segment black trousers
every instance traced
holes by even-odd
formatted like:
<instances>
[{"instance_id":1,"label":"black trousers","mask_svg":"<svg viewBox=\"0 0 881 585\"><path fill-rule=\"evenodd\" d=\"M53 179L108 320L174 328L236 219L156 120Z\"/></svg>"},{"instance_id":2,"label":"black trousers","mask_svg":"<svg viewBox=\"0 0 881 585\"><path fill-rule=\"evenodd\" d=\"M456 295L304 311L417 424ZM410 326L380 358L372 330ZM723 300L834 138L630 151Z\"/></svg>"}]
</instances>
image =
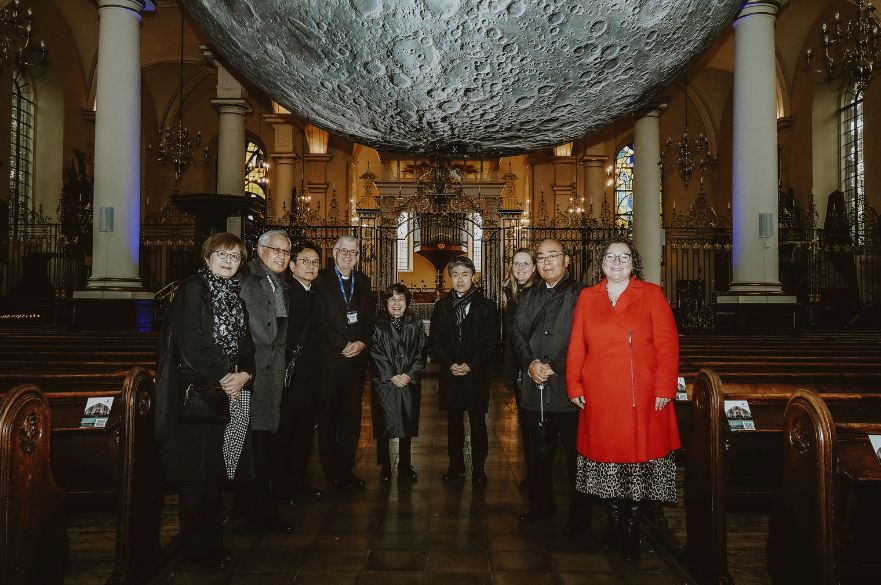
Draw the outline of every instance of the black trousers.
<instances>
[{"instance_id":1,"label":"black trousers","mask_svg":"<svg viewBox=\"0 0 881 585\"><path fill-rule=\"evenodd\" d=\"M279 432L275 438L275 453L273 469L274 486L276 490L288 493L294 490L298 486L307 483L308 475L308 463L313 451L313 442L315 431L316 415L314 406L305 405L301 407L291 407L281 414L287 417L286 423L280 426Z\"/></svg>"},{"instance_id":2,"label":"black trousers","mask_svg":"<svg viewBox=\"0 0 881 585\"><path fill-rule=\"evenodd\" d=\"M377 465L391 468L390 447L391 439L377 438ZM399 469L411 464L411 448L412 438L399 438Z\"/></svg>"},{"instance_id":3,"label":"black trousers","mask_svg":"<svg viewBox=\"0 0 881 585\"><path fill-rule=\"evenodd\" d=\"M483 472L488 452L488 437L485 413L477 411L467 411L471 428L472 471ZM466 411L453 409L447 409L448 425L448 453L451 467L459 467L464 469L464 454L465 438L464 415Z\"/></svg>"},{"instance_id":4,"label":"black trousers","mask_svg":"<svg viewBox=\"0 0 881 585\"><path fill-rule=\"evenodd\" d=\"M222 546L222 489L220 483L211 482L207 483L183 483L179 485L179 507L180 535L184 555L198 556L218 553Z\"/></svg>"},{"instance_id":5,"label":"black trousers","mask_svg":"<svg viewBox=\"0 0 881 585\"><path fill-rule=\"evenodd\" d=\"M350 367L323 371L322 376L320 408L318 420L318 440L320 461L327 480L332 480L351 471L355 464L355 457L361 431L361 401L363 390L363 368Z\"/></svg>"},{"instance_id":6,"label":"black trousers","mask_svg":"<svg viewBox=\"0 0 881 585\"><path fill-rule=\"evenodd\" d=\"M553 489L553 475L555 446L559 442L565 451L570 492L569 516L574 519L585 520L589 518L590 510L590 501L586 495L578 493L575 488L577 472L577 438L579 411L569 412L545 412L545 420L543 429L538 426L541 416L539 411L523 410L527 439L527 468L529 476L529 488L530 510L545 513L553 513L556 507Z\"/></svg>"},{"instance_id":7,"label":"black trousers","mask_svg":"<svg viewBox=\"0 0 881 585\"><path fill-rule=\"evenodd\" d=\"M250 432L253 457L254 475L254 480L240 483L236 489L236 497L235 506L237 513L265 518L274 516L276 512L273 496L271 471L276 437L272 432L254 430Z\"/></svg>"}]
</instances>

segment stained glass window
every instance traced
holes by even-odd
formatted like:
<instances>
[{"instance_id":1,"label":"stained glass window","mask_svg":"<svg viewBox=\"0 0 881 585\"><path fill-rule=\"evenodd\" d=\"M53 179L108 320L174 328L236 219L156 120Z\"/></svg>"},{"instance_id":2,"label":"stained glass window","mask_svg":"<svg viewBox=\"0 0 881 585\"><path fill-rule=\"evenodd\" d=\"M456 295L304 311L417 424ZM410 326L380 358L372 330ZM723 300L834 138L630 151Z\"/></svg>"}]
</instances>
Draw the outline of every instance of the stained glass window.
<instances>
[{"instance_id":1,"label":"stained glass window","mask_svg":"<svg viewBox=\"0 0 881 585\"><path fill-rule=\"evenodd\" d=\"M9 220L12 233L17 234L27 223L31 208L34 125L35 106L33 89L28 79L20 69L16 69L13 75L12 84L11 125L11 147L9 176L10 182Z\"/></svg>"},{"instance_id":2,"label":"stained glass window","mask_svg":"<svg viewBox=\"0 0 881 585\"><path fill-rule=\"evenodd\" d=\"M246 193L253 193L264 199L267 197L269 174L268 176L269 167L265 153L262 147L254 141L248 140L246 143L244 188Z\"/></svg>"},{"instance_id":3,"label":"stained glass window","mask_svg":"<svg viewBox=\"0 0 881 585\"><path fill-rule=\"evenodd\" d=\"M474 264L476 272L481 272L482 268L482 216L478 213L471 213L473 236L471 250L471 258Z\"/></svg>"},{"instance_id":4,"label":"stained glass window","mask_svg":"<svg viewBox=\"0 0 881 585\"><path fill-rule=\"evenodd\" d=\"M625 227L632 222L634 154L633 144L623 146L616 156L615 167L615 194L614 209L616 226Z\"/></svg>"},{"instance_id":5,"label":"stained glass window","mask_svg":"<svg viewBox=\"0 0 881 585\"><path fill-rule=\"evenodd\" d=\"M858 229L862 220L865 206L864 179L863 96L852 83L843 92L840 112L841 134L841 173L842 189L857 241L862 241L862 230Z\"/></svg>"}]
</instances>

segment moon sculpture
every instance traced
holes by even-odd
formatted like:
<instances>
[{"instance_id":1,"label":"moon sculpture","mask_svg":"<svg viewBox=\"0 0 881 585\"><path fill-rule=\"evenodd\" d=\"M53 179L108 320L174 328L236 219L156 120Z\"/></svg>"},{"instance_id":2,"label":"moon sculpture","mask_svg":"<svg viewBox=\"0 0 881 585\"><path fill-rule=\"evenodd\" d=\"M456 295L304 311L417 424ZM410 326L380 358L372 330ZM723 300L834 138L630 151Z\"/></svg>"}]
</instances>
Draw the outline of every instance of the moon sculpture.
<instances>
[{"instance_id":1,"label":"moon sculpture","mask_svg":"<svg viewBox=\"0 0 881 585\"><path fill-rule=\"evenodd\" d=\"M731 20L742 0L184 0L184 4L220 54L240 73L286 108L327 131L378 149L421 155L444 153L482 157L509 155L565 143L597 130L625 115L648 105L671 80L702 53Z\"/></svg>"}]
</instances>

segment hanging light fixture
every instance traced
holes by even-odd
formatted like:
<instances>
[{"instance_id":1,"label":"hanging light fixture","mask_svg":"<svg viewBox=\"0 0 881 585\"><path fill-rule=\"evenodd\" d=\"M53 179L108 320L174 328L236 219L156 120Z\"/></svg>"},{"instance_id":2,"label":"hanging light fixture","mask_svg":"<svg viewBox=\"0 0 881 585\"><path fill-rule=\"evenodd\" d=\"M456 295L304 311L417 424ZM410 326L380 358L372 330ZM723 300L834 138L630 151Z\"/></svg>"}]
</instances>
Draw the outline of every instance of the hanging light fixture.
<instances>
[{"instance_id":1,"label":"hanging light fixture","mask_svg":"<svg viewBox=\"0 0 881 585\"><path fill-rule=\"evenodd\" d=\"M875 70L881 66L881 24L874 5L863 0L857 0L857 17L845 23L841 22L840 13L835 13L831 30L825 22L821 25L820 35L820 45L823 61L823 68L814 70L826 75L827 80L846 79L853 83L858 93L863 93L867 87ZM803 55L810 67L818 54L810 49Z\"/></svg>"},{"instance_id":2,"label":"hanging light fixture","mask_svg":"<svg viewBox=\"0 0 881 585\"><path fill-rule=\"evenodd\" d=\"M46 64L47 52L44 41L40 42L39 48L34 46L33 33L33 16L31 8L22 9L19 0L14 0L0 10L0 69L14 70L18 67L32 67Z\"/></svg>"},{"instance_id":3,"label":"hanging light fixture","mask_svg":"<svg viewBox=\"0 0 881 585\"><path fill-rule=\"evenodd\" d=\"M171 166L174 171L175 183L174 190L177 194L182 176L191 164L207 160L209 152L206 146L203 150L202 155L197 159L192 152L201 145L202 139L201 131L197 131L193 137L183 123L183 104L184 100L183 91L184 82L183 78L184 56L184 16L183 7L181 7L180 39L179 80L179 104L177 125L173 128L167 127L158 131L158 143L157 147L147 146L148 151L153 152L157 162L164 166Z\"/></svg>"},{"instance_id":4,"label":"hanging light fixture","mask_svg":"<svg viewBox=\"0 0 881 585\"><path fill-rule=\"evenodd\" d=\"M688 122L688 79L686 73L684 84L684 128L681 136L676 142L671 136L667 139L662 155L662 159L666 158L667 154L672 153L676 155L676 165L681 179L686 189L694 174L698 172L702 185L704 172L716 165L718 161L717 157L709 151L709 138L701 132L696 139L690 140Z\"/></svg>"},{"instance_id":5,"label":"hanging light fixture","mask_svg":"<svg viewBox=\"0 0 881 585\"><path fill-rule=\"evenodd\" d=\"M269 178L270 164L267 159L264 151L260 144L256 144L256 150L250 155L246 164L246 182L252 184L256 184L261 190L268 200L269 196L267 189L269 185ZM257 136L260 141L262 121L262 105L258 104L258 123Z\"/></svg>"}]
</instances>

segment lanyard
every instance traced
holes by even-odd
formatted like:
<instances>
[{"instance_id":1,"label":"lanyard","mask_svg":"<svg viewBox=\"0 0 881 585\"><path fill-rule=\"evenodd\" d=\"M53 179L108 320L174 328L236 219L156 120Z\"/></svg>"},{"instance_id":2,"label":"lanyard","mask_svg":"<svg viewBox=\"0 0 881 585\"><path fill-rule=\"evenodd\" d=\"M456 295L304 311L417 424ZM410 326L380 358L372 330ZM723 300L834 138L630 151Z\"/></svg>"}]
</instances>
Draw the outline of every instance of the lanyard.
<instances>
[{"instance_id":1,"label":"lanyard","mask_svg":"<svg viewBox=\"0 0 881 585\"><path fill-rule=\"evenodd\" d=\"M350 274L351 282L351 286L350 291L348 297L346 294L342 276L339 270L335 268L335 271L338 278L338 281L342 296L348 310L354 294L355 289L355 285L354 270Z\"/></svg>"}]
</instances>

